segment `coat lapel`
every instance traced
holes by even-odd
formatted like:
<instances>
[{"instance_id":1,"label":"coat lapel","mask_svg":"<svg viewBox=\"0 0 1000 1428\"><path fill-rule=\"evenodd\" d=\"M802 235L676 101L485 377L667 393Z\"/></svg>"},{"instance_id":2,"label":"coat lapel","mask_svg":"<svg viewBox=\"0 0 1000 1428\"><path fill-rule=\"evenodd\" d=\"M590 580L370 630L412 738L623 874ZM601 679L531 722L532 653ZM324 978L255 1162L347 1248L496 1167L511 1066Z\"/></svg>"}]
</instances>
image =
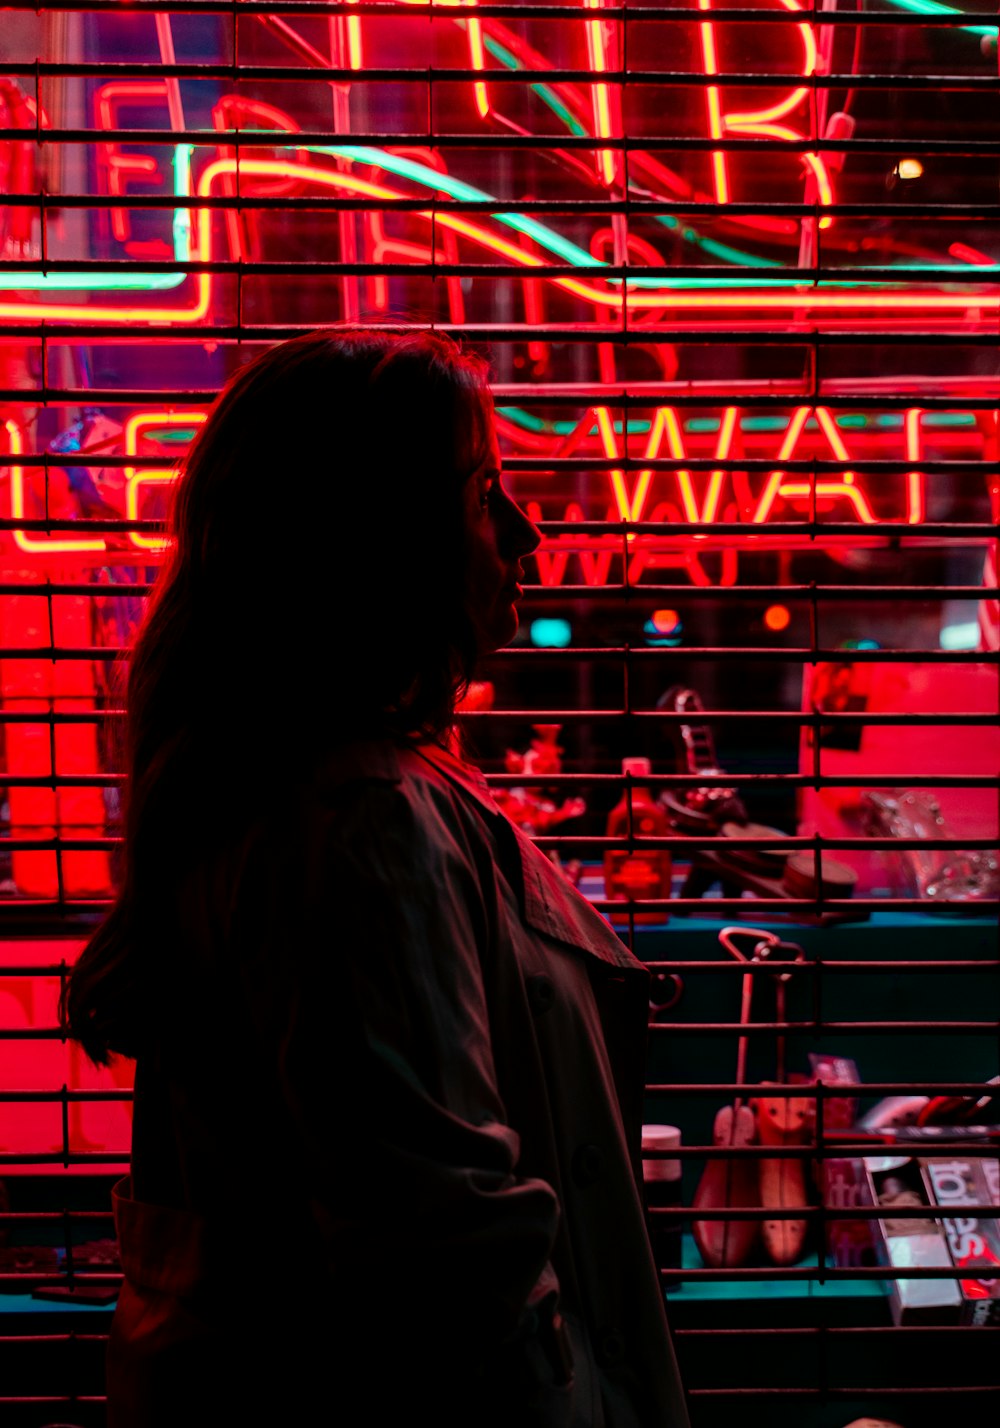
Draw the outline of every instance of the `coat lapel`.
<instances>
[{"instance_id":1,"label":"coat lapel","mask_svg":"<svg viewBox=\"0 0 1000 1428\"><path fill-rule=\"evenodd\" d=\"M606 922L576 890L527 836L520 831L498 807L481 772L437 745L422 745L414 750L451 783L474 800L494 831L501 859L510 858L516 864L505 872L516 874L509 881L522 889L522 911L525 922L535 929L584 952L615 968L646 971L643 965L632 955Z\"/></svg>"},{"instance_id":2,"label":"coat lapel","mask_svg":"<svg viewBox=\"0 0 1000 1428\"><path fill-rule=\"evenodd\" d=\"M642 966L589 903L573 887L544 854L518 829L509 824L514 833L520 857L524 902L524 918L528 924L554 938L578 948L617 968L638 969Z\"/></svg>"}]
</instances>

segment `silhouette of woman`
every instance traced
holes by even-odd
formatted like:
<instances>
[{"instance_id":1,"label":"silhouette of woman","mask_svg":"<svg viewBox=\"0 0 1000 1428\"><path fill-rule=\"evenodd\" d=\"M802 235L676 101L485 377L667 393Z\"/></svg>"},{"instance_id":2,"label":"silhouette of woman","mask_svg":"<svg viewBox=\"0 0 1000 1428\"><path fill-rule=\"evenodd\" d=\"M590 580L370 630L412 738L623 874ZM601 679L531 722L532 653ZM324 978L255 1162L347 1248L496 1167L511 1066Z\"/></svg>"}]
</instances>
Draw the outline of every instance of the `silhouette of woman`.
<instances>
[{"instance_id":1,"label":"silhouette of woman","mask_svg":"<svg viewBox=\"0 0 1000 1428\"><path fill-rule=\"evenodd\" d=\"M110 1428L189 1428L193 1424L345 1422L355 1428L428 1420L438 1428L662 1428L687 1422L636 1179L648 977L606 924L499 810L450 737L456 701L480 658L515 636L522 564L540 538L503 486L485 365L442 336L407 330L337 328L297 338L251 361L226 387L190 452L174 506L172 551L132 651L128 683L127 804L120 894L69 981L65 1023L99 1064L114 1050L136 1058L132 1174L113 1193L124 1277L107 1365Z\"/></svg>"}]
</instances>

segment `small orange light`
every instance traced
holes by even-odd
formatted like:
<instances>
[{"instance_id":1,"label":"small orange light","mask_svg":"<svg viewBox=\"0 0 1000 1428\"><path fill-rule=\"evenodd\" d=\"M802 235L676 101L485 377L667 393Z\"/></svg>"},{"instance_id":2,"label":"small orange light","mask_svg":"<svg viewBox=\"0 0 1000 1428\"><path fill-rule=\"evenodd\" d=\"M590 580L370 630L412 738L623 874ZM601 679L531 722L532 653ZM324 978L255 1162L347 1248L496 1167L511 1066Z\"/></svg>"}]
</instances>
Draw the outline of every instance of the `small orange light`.
<instances>
[{"instance_id":1,"label":"small orange light","mask_svg":"<svg viewBox=\"0 0 1000 1428\"><path fill-rule=\"evenodd\" d=\"M900 179L909 180L920 178L924 171L921 161L915 158L902 158L897 165L897 174Z\"/></svg>"},{"instance_id":2,"label":"small orange light","mask_svg":"<svg viewBox=\"0 0 1000 1428\"><path fill-rule=\"evenodd\" d=\"M671 609L654 610L652 617L652 625L657 632L666 635L672 634L682 622L678 611Z\"/></svg>"},{"instance_id":3,"label":"small orange light","mask_svg":"<svg viewBox=\"0 0 1000 1428\"><path fill-rule=\"evenodd\" d=\"M764 614L764 623L767 629L773 632L781 632L788 628L791 618L789 609L783 605L777 604L769 607Z\"/></svg>"}]
</instances>

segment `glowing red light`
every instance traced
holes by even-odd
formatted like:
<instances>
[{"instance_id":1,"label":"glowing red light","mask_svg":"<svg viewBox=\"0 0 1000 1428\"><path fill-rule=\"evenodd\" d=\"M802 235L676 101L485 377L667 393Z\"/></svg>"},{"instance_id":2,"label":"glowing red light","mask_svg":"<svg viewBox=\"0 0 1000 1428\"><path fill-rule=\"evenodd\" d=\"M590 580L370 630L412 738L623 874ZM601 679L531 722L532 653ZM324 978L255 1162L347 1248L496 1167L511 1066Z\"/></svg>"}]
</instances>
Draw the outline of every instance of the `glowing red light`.
<instances>
[{"instance_id":1,"label":"glowing red light","mask_svg":"<svg viewBox=\"0 0 1000 1428\"><path fill-rule=\"evenodd\" d=\"M758 110L738 112L723 112L720 87L712 85L707 87L708 125L711 138L722 140L726 135L794 140L806 137L793 129L773 122L789 115L807 99L810 90L805 86L795 87L779 100ZM827 207L833 202L834 196L827 166L822 157L812 151L802 157L813 175L820 204ZM801 76L805 78L813 75L817 66L817 48L814 30L808 22L800 21L795 26L796 34L803 47ZM714 76L720 72L714 22L704 21L699 24L704 70L707 75ZM727 156L723 150L716 150L712 155L715 196L720 205L728 203L731 196ZM802 8L798 0L779 0L783 8L798 13ZM698 0L699 10L710 12L713 0ZM826 215L818 221L821 228L829 227L833 219ZM751 220L751 226L757 226L757 220Z\"/></svg>"},{"instance_id":2,"label":"glowing red light","mask_svg":"<svg viewBox=\"0 0 1000 1428\"><path fill-rule=\"evenodd\" d=\"M791 621L791 615L789 610L785 605L776 604L771 606L765 611L764 618L765 627L772 632L778 633L787 629Z\"/></svg>"},{"instance_id":3,"label":"glowing red light","mask_svg":"<svg viewBox=\"0 0 1000 1428\"><path fill-rule=\"evenodd\" d=\"M656 632L663 635L672 635L681 624L681 618L678 612L672 609L661 609L653 612L651 622Z\"/></svg>"},{"instance_id":4,"label":"glowing red light","mask_svg":"<svg viewBox=\"0 0 1000 1428\"><path fill-rule=\"evenodd\" d=\"M282 110L272 105L240 95L224 95L212 109L213 126L220 131L248 128L271 128L285 132L298 132L299 125ZM255 217L236 209L226 209L225 218L231 257L241 260L254 258ZM277 197L297 192L298 186L292 179L244 184L244 192L262 196ZM243 174L239 171L222 178L222 192L227 197L236 197L239 191L238 180ZM236 159L236 149L230 145L219 145L219 156L226 159Z\"/></svg>"},{"instance_id":5,"label":"glowing red light","mask_svg":"<svg viewBox=\"0 0 1000 1428\"><path fill-rule=\"evenodd\" d=\"M165 81L161 79L111 81L99 87L94 96L95 115L100 128L113 131L118 125L118 110L126 106L148 106L167 103L167 91ZM96 145L97 160L104 167L109 195L122 196L126 194L130 179L147 184L161 183L162 176L156 159L150 154L125 153L119 144L109 142ZM116 240L123 243L131 237L131 224L129 210L122 208L111 209L112 233Z\"/></svg>"},{"instance_id":6,"label":"glowing red light","mask_svg":"<svg viewBox=\"0 0 1000 1428\"><path fill-rule=\"evenodd\" d=\"M873 525L876 519L865 494L856 484L855 474L848 470L835 480L810 477L791 481L783 471L773 471L753 516L754 524L767 521L778 498L810 502L838 498L845 499L860 522ZM846 446L827 408L817 407L815 411L816 419L836 460L847 462L850 458ZM812 409L800 406L790 422L778 456L779 462L792 459Z\"/></svg>"},{"instance_id":7,"label":"glowing red light","mask_svg":"<svg viewBox=\"0 0 1000 1428\"><path fill-rule=\"evenodd\" d=\"M918 471L912 471L907 474L906 519L908 523L919 524L925 520L924 474ZM911 459L919 461L921 453L921 409L914 408L906 412L905 423L906 456Z\"/></svg>"},{"instance_id":8,"label":"glowing red light","mask_svg":"<svg viewBox=\"0 0 1000 1428\"><path fill-rule=\"evenodd\" d=\"M607 41L604 22L596 20L587 23L586 30L589 65L595 74L602 74L608 70ZM594 131L602 137L614 137L610 92L607 83L598 83L593 86L594 102ZM610 186L616 179L616 153L612 150L601 150L599 157L599 169L604 183ZM601 0L586 0L587 9L601 9Z\"/></svg>"}]
</instances>

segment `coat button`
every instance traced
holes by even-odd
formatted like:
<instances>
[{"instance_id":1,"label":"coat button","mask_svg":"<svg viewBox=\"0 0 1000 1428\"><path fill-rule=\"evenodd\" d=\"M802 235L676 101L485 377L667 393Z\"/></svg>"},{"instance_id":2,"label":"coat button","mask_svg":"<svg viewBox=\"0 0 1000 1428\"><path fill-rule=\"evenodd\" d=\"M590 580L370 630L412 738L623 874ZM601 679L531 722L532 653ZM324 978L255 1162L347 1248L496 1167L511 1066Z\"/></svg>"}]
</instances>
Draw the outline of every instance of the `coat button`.
<instances>
[{"instance_id":1,"label":"coat button","mask_svg":"<svg viewBox=\"0 0 1000 1428\"><path fill-rule=\"evenodd\" d=\"M614 1328L606 1328L601 1333L598 1348L599 1359L607 1367L621 1362L625 1355L626 1345L624 1337L620 1331Z\"/></svg>"},{"instance_id":2,"label":"coat button","mask_svg":"<svg viewBox=\"0 0 1000 1428\"><path fill-rule=\"evenodd\" d=\"M579 1147L574 1153L572 1160L572 1175L577 1185L584 1188L595 1182L600 1176L603 1170L604 1156L600 1147L592 1144L586 1144Z\"/></svg>"},{"instance_id":3,"label":"coat button","mask_svg":"<svg viewBox=\"0 0 1000 1428\"><path fill-rule=\"evenodd\" d=\"M555 988L553 982L548 976L542 974L529 977L526 981L527 993L530 1007L536 1016L541 1016L548 1012L554 1004L555 998Z\"/></svg>"}]
</instances>

